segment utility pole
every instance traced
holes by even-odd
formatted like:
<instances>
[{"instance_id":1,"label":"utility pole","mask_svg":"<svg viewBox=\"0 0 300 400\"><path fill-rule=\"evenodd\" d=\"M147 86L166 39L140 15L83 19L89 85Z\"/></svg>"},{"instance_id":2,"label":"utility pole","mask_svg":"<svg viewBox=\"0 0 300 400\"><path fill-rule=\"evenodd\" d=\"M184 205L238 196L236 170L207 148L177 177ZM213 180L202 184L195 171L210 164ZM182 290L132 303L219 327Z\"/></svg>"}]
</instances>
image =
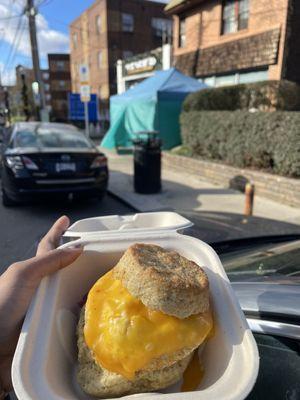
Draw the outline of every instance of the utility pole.
<instances>
[{"instance_id":1,"label":"utility pole","mask_svg":"<svg viewBox=\"0 0 300 400\"><path fill-rule=\"evenodd\" d=\"M11 119L11 112L10 107L9 94L7 86L6 88L5 86L4 91L5 106L6 116L7 121L10 125Z\"/></svg>"},{"instance_id":2,"label":"utility pole","mask_svg":"<svg viewBox=\"0 0 300 400\"><path fill-rule=\"evenodd\" d=\"M37 13L33 0L27 0L26 13L28 17L30 38L31 46L32 60L34 72L35 81L38 82L39 94L40 100L40 120L42 117L41 112L46 113L46 102L45 95L44 86L41 73L39 59L38 46L36 32L36 22L35 18Z\"/></svg>"},{"instance_id":3,"label":"utility pole","mask_svg":"<svg viewBox=\"0 0 300 400\"><path fill-rule=\"evenodd\" d=\"M21 73L21 77L22 85L21 91L23 104L23 112L25 116L26 121L28 121L30 119L30 115L28 97L28 92L26 82L25 74L23 73Z\"/></svg>"}]
</instances>

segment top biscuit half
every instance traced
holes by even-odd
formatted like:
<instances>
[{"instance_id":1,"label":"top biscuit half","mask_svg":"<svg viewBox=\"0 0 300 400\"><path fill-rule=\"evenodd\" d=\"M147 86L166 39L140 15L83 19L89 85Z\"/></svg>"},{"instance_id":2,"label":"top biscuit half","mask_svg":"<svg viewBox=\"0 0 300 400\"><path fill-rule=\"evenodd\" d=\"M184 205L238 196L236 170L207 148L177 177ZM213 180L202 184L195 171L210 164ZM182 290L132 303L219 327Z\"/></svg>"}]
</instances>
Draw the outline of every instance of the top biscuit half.
<instances>
[{"instance_id":1,"label":"top biscuit half","mask_svg":"<svg viewBox=\"0 0 300 400\"><path fill-rule=\"evenodd\" d=\"M181 319L189 317L191 315L206 312L209 308L209 286L208 279L202 268L192 261L187 259L176 252L167 250L159 246L150 244L141 244L137 243L129 247L123 255L114 269L114 274L115 278L120 280L125 288L135 297L141 300L144 305L151 309L160 311L166 314L174 316Z\"/></svg>"}]
</instances>

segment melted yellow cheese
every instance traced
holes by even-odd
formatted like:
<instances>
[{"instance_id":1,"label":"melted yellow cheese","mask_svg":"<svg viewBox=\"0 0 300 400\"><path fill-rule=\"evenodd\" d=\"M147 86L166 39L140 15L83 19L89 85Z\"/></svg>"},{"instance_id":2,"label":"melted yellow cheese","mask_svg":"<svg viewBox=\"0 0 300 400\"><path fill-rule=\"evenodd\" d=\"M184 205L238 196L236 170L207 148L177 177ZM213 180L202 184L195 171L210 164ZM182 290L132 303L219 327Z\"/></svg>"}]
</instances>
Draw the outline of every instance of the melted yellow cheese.
<instances>
[{"instance_id":1,"label":"melted yellow cheese","mask_svg":"<svg viewBox=\"0 0 300 400\"><path fill-rule=\"evenodd\" d=\"M204 373L204 368L202 364L199 359L198 351L195 351L192 358L183 375L183 381L181 387L181 392L193 391L197 389L199 386L202 380Z\"/></svg>"},{"instance_id":2,"label":"melted yellow cheese","mask_svg":"<svg viewBox=\"0 0 300 400\"><path fill-rule=\"evenodd\" d=\"M107 370L118 373L130 380L134 379L135 372L144 368L154 359L166 354L171 354L185 347L197 346L205 340L213 325L212 318L210 312L191 316L185 319L179 319L161 312L148 309L141 301L131 295L126 288L122 286L121 281L114 279L111 271L96 282L88 294L85 312L84 336L87 345L92 352L96 362Z\"/></svg>"}]
</instances>

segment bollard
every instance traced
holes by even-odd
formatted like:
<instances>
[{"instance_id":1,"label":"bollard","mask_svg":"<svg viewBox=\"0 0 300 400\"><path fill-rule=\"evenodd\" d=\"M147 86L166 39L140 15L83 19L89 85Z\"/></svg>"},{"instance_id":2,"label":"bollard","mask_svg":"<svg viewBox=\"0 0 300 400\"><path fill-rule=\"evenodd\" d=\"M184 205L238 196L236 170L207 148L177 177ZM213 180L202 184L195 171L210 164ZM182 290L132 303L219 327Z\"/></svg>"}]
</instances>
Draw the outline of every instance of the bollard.
<instances>
[{"instance_id":1,"label":"bollard","mask_svg":"<svg viewBox=\"0 0 300 400\"><path fill-rule=\"evenodd\" d=\"M254 185L250 183L247 183L245 187L245 207L244 212L245 216L252 216L253 214L254 193Z\"/></svg>"}]
</instances>

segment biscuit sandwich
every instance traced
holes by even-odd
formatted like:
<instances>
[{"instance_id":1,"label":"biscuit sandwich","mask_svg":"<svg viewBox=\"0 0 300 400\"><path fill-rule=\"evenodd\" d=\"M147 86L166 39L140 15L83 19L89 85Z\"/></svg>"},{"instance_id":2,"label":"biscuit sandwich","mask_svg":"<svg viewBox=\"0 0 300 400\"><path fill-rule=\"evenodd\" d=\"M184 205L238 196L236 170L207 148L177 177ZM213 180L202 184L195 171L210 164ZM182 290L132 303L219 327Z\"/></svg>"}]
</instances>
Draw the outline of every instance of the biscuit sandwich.
<instances>
[{"instance_id":1,"label":"biscuit sandwich","mask_svg":"<svg viewBox=\"0 0 300 400\"><path fill-rule=\"evenodd\" d=\"M157 390L165 388L180 380L191 359L193 353L207 338L213 324L209 300L209 283L205 273L201 267L174 251L170 251L156 245L144 244L133 244L123 255L115 267L97 281L89 292L86 304L82 309L77 329L78 339L78 381L84 392L97 397L109 397Z\"/></svg>"}]
</instances>

